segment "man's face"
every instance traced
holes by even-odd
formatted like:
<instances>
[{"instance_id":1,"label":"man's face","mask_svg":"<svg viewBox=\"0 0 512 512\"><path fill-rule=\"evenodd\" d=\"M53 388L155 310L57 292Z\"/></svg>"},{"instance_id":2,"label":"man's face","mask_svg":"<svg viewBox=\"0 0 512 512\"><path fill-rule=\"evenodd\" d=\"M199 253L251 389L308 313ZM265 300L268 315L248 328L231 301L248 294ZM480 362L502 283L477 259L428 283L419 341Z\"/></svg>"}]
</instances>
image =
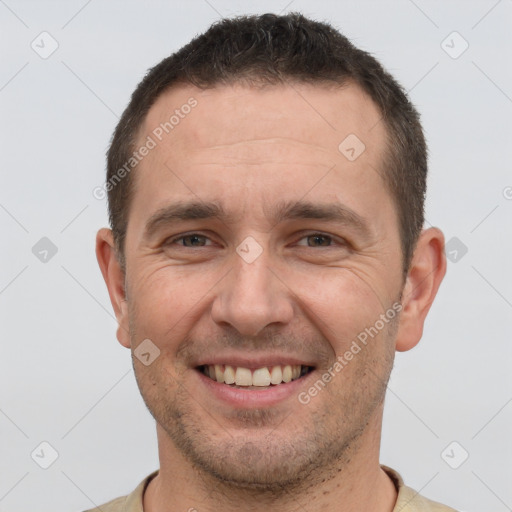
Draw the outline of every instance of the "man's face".
<instances>
[{"instance_id":1,"label":"man's face","mask_svg":"<svg viewBox=\"0 0 512 512\"><path fill-rule=\"evenodd\" d=\"M262 89L228 85L205 91L185 86L163 94L149 112L139 139L141 143L192 96L198 104L150 151L134 172L135 191L130 210L125 249L128 314L122 320L121 342L134 349L146 338L159 348L160 354L148 367L134 357L135 375L147 406L179 452L196 467L224 481L265 486L289 484L334 461L349 457L358 439L379 433L382 402L393 359L397 320L386 323L349 362L344 356L360 333L375 325L400 297L402 286L402 261L396 209L381 176L386 136L377 108L356 86L337 89L296 84ZM193 203L204 208L214 203L226 216L188 219L156 217L169 207ZM284 384L247 387L248 378L260 383L268 381L266 370L278 380L286 365L302 365L309 373ZM243 368L237 374L242 387L221 383L202 373L216 363L221 376L226 365ZM346 363L325 386L317 385L317 394L307 392L341 356ZM320 212L338 205L340 216L324 217ZM365 144L364 152L350 137L340 151L339 146L352 133Z\"/></svg>"}]
</instances>

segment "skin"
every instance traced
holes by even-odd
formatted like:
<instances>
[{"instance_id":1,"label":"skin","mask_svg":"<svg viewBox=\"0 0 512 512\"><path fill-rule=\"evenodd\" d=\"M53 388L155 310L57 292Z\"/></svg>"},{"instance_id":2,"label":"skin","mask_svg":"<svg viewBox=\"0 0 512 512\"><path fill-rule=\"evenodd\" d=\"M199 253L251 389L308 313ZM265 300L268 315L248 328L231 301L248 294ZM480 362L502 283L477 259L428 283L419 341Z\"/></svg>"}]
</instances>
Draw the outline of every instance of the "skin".
<instances>
[{"instance_id":1,"label":"skin","mask_svg":"<svg viewBox=\"0 0 512 512\"><path fill-rule=\"evenodd\" d=\"M378 109L355 84L338 89L315 85L295 84L260 88L236 85L204 90L184 85L164 93L150 110L140 133L141 142L193 95L199 103L137 167L126 239L126 275L121 271L110 230L103 228L97 234L97 256L119 324L117 335L120 344L133 350L147 337L159 348L160 354L148 367L133 357L134 370L143 398L157 422L160 471L147 488L144 499L145 512L197 509L202 511L233 510L267 511L270 504L285 512L304 507L310 512L323 509L392 511L396 498L396 488L378 464L384 395L396 350L409 350L421 339L424 321L446 270L443 235L437 227L424 230L419 239L407 277L404 283L396 207L380 175L387 136ZM372 325L401 297L402 313L389 323L305 406L294 395L274 405L255 409L231 407L207 391L194 368L200 359L220 354L254 355L280 352L312 363L315 369L298 389L305 392L348 348L360 332ZM268 214L282 200L342 204L364 218L369 228L365 235L352 226L321 219L299 219L276 222ZM179 221L161 226L151 237L145 234L146 221L158 210L176 201L217 201L230 214L230 218ZM367 147L352 163L337 148L348 134L355 134ZM249 235L262 247L262 254L249 265L234 249ZM200 238L175 240L180 235L194 233ZM315 238L317 232L332 238Z\"/></svg>"}]
</instances>

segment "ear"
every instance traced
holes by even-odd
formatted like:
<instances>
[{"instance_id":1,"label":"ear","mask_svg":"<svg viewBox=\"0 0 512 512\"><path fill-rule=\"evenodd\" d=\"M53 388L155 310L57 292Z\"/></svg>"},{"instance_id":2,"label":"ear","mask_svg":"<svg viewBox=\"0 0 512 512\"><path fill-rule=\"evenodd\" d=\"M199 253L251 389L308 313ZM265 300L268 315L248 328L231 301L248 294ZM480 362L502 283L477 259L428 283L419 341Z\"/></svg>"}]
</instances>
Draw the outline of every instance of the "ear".
<instances>
[{"instance_id":1,"label":"ear","mask_svg":"<svg viewBox=\"0 0 512 512\"><path fill-rule=\"evenodd\" d=\"M128 310L125 291L125 276L117 257L113 237L112 230L103 228L98 231L96 238L96 257L104 279L107 286L111 302L118 322L117 337L119 342L125 347L130 348L130 343L128 317Z\"/></svg>"},{"instance_id":2,"label":"ear","mask_svg":"<svg viewBox=\"0 0 512 512\"><path fill-rule=\"evenodd\" d=\"M400 315L400 320L396 343L396 351L407 351L414 347L421 340L425 319L446 272L446 258L444 248L444 234L437 228L430 228L422 231L415 249L402 295L402 304L403 308Z\"/></svg>"}]
</instances>

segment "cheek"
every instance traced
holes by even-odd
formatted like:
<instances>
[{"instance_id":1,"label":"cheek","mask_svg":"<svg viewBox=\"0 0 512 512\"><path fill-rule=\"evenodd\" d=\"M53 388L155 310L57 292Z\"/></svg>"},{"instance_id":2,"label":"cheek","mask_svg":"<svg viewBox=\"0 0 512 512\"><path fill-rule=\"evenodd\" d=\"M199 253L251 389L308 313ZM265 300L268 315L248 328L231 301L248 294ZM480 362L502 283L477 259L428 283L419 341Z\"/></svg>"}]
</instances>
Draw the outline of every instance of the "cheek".
<instances>
[{"instance_id":1,"label":"cheek","mask_svg":"<svg viewBox=\"0 0 512 512\"><path fill-rule=\"evenodd\" d=\"M329 267L310 265L306 267L279 265L274 269L284 283L280 291L282 299L293 303L298 323L313 325L329 342L336 353L344 352L346 348L359 333L376 322L388 306L388 300L379 291L385 284L378 282L375 275L369 275L355 268ZM130 285L132 307L131 322L137 338L135 344L146 338L150 339L162 350L172 352L200 322L212 322L210 318L205 318L213 302L218 299L219 290L225 290L220 284L229 267L202 269L190 265L181 267L175 266L141 266L140 272Z\"/></svg>"},{"instance_id":2,"label":"cheek","mask_svg":"<svg viewBox=\"0 0 512 512\"><path fill-rule=\"evenodd\" d=\"M132 315L132 323L137 333L138 338L149 338L162 349L169 348L173 345L172 339L179 343L188 331L195 320L194 316L200 305L201 300L209 289L214 285L214 281L210 284L205 274L198 271L184 275L175 268L168 267L141 273L133 282L131 289Z\"/></svg>"},{"instance_id":3,"label":"cheek","mask_svg":"<svg viewBox=\"0 0 512 512\"><path fill-rule=\"evenodd\" d=\"M334 350L338 354L345 351L348 345L366 328L373 325L384 311L383 303L384 299L380 297L361 275L350 269L332 268L322 270L316 273L308 272L294 278L300 285L293 288L296 297L309 321L313 322L331 344Z\"/></svg>"}]
</instances>

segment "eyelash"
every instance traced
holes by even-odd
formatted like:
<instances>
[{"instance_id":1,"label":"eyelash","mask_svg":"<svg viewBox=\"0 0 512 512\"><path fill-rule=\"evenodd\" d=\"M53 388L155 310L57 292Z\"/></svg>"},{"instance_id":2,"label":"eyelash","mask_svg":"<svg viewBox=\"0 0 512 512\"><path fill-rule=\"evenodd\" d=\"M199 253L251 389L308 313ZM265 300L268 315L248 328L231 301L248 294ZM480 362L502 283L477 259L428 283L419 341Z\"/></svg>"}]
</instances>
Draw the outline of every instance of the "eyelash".
<instances>
[{"instance_id":1,"label":"eyelash","mask_svg":"<svg viewBox=\"0 0 512 512\"><path fill-rule=\"evenodd\" d=\"M336 241L333 236L329 235L319 232L313 232L302 236L299 240L300 241L306 238L313 237L322 237L328 239L331 245L325 246L320 245L315 247L333 247L332 243L337 243L340 245L346 245L346 243L343 239L342 243ZM193 232L191 233L168 239L163 243L166 247L186 238L197 236L198 237L202 237L208 240L211 240L205 235L198 233ZM180 247L188 249L200 248L205 246L190 247L182 245ZM308 247L314 248L314 246L305 246Z\"/></svg>"}]
</instances>

